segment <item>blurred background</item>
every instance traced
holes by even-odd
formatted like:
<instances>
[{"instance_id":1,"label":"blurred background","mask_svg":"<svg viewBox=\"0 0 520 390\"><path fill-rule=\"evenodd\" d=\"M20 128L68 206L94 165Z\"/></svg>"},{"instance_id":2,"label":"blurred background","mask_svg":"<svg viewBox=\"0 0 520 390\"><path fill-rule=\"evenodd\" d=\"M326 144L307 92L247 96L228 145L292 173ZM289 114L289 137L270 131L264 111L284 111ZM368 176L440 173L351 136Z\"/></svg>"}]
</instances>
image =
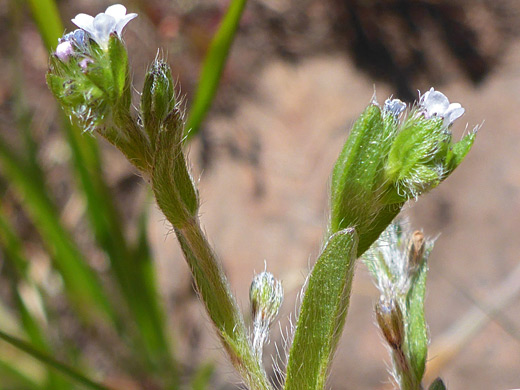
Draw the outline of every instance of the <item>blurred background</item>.
<instances>
[{"instance_id":1,"label":"blurred background","mask_svg":"<svg viewBox=\"0 0 520 390\"><path fill-rule=\"evenodd\" d=\"M317 255L327 219L328 181L332 166L355 119L376 94L380 104L390 95L412 102L431 85L465 107L467 114L452 127L455 139L476 127L480 129L473 149L459 169L437 189L405 208L411 227L437 239L430 261L426 312L431 338L427 377L442 376L449 389L511 389L520 387L520 7L517 0L248 0L212 107L189 145L189 156L201 191L201 220L224 266L241 307L248 318L248 288L254 273L267 269L283 281L285 296L279 327L275 325L264 357L268 368L281 352L290 317L294 319L297 295ZM145 182L114 147L67 125L45 83L48 55L43 29L57 25L48 13L35 17L47 1L4 0L0 2L0 329L21 339L114 389L206 388L231 389L241 386L219 347L211 325L195 295L187 267L168 224L155 205ZM228 0L128 0L123 5L140 16L124 30L137 97L148 65L158 54L167 57L187 108L193 101L203 60L229 4ZM373 306L379 296L362 262L357 267L351 307L329 381L330 389L391 389L386 368L389 359L374 323ZM0 389L73 389L81 387L6 343L0 341ZM76 28L69 20L80 12L95 15L112 3L99 0L56 1L66 32Z\"/></svg>"}]
</instances>

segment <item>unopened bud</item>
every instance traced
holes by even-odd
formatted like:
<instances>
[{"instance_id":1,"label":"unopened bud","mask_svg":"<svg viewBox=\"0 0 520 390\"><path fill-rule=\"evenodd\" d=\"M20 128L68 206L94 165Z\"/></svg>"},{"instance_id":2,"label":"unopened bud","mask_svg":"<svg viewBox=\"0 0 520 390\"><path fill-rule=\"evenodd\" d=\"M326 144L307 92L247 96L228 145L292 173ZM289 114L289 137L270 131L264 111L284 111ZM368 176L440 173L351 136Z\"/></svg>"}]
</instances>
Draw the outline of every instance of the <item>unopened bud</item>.
<instances>
[{"instance_id":1,"label":"unopened bud","mask_svg":"<svg viewBox=\"0 0 520 390\"><path fill-rule=\"evenodd\" d=\"M157 59L153 63L146 76L141 98L141 114L143 125L153 143L160 127L166 118L172 111L175 107L176 102L174 86L169 65L165 61Z\"/></svg>"},{"instance_id":2,"label":"unopened bud","mask_svg":"<svg viewBox=\"0 0 520 390\"><path fill-rule=\"evenodd\" d=\"M377 321L384 337L393 350L400 350L402 346L404 338L404 330L403 315L398 303L392 299L388 299L382 296L378 303L376 304L375 309Z\"/></svg>"},{"instance_id":3,"label":"unopened bud","mask_svg":"<svg viewBox=\"0 0 520 390\"><path fill-rule=\"evenodd\" d=\"M260 321L270 325L277 315L283 300L283 289L281 284L270 272L263 272L254 276L250 289L250 296L251 308L254 322Z\"/></svg>"},{"instance_id":4,"label":"unopened bud","mask_svg":"<svg viewBox=\"0 0 520 390\"><path fill-rule=\"evenodd\" d=\"M421 263L423 259L425 248L426 243L424 235L421 231L415 231L410 237L407 248L409 269L412 270L416 269Z\"/></svg>"},{"instance_id":5,"label":"unopened bud","mask_svg":"<svg viewBox=\"0 0 520 390\"><path fill-rule=\"evenodd\" d=\"M283 289L281 284L270 272L263 272L254 276L250 289L250 298L253 321L253 329L252 340L253 348L258 359L261 360L263 345L267 339L269 328L276 317L283 301Z\"/></svg>"}]
</instances>

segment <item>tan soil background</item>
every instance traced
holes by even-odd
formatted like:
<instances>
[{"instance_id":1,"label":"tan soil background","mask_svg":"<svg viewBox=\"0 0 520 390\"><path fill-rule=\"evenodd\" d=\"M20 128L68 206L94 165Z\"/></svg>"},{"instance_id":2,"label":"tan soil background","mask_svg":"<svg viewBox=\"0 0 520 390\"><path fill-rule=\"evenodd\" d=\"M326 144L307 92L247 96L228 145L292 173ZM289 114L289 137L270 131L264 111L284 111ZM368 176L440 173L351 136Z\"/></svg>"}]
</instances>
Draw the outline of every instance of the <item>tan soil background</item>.
<instances>
[{"instance_id":1,"label":"tan soil background","mask_svg":"<svg viewBox=\"0 0 520 390\"><path fill-rule=\"evenodd\" d=\"M484 314L485 323L438 371L450 389L511 389L520 387L520 300L517 295L499 312L492 312L488 300L501 285L520 285L520 279L506 281L520 265L520 83L520 7L517 1L360 1L341 2L254 0L248 5L217 99L200 135L189 147L196 177L200 177L201 220L223 263L243 310L247 312L249 283L255 272L266 268L283 281L286 293L281 316L281 329L285 331L290 316L294 317L296 297L318 252L327 217L329 173L352 124L376 92L379 103L392 94L397 98L433 86L466 108L466 115L452 127L456 138L476 126L481 126L474 148L457 171L437 189L405 208L413 227L438 238L430 262L426 311L433 346L471 310ZM228 2L140 1L124 4L141 15L126 33L136 86L139 90L146 65L152 60L158 47L164 48L189 102L192 95L201 58ZM161 214L152 203L149 231L157 261L158 274L181 358L188 366L215 359L219 362L214 389L238 388L238 380L224 359L200 304L193 295L187 267ZM363 265L359 263L346 328L330 375L330 389L390 389L385 365L389 361L374 322L372 307L378 296ZM53 174L53 182L66 188L55 196L70 201L66 156L59 158L64 143L52 125L56 112L43 82L47 56L28 17L21 39L26 57L27 96L37 115L38 135L45 144L41 161ZM135 203L144 201L145 186L119 154L105 145L106 172L132 232ZM363 53L363 44L355 48L356 34L337 23L341 16L348 28L353 22L348 13L355 13L371 42L379 42L380 57ZM106 7L106 2L81 0L59 3L65 21L80 12L95 14ZM1 74L1 120L9 122L7 102L13 86L7 73ZM73 225L82 226L81 200L76 200L77 207L63 211ZM432 368L440 363L448 348L439 348L429 357ZM280 330L275 326L266 355L274 352L273 343L281 344ZM459 27L444 32L445 19ZM1 57L2 66L11 67L8 55ZM490 304L498 304L502 296L495 297ZM465 332L458 332L455 339L462 340ZM8 39L8 32L2 31L1 40ZM390 62L382 49L392 53ZM8 18L5 8L1 17Z\"/></svg>"}]
</instances>

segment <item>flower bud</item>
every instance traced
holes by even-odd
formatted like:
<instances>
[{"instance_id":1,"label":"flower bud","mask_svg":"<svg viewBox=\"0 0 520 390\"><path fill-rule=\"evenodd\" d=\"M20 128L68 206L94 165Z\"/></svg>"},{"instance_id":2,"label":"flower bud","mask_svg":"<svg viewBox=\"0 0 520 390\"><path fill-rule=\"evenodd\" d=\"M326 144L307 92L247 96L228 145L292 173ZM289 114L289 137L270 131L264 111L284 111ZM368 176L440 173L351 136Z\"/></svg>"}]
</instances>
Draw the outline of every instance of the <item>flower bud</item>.
<instances>
[{"instance_id":1,"label":"flower bud","mask_svg":"<svg viewBox=\"0 0 520 390\"><path fill-rule=\"evenodd\" d=\"M407 250L408 266L409 270L414 270L422 263L425 251L426 242L424 235L421 231L416 231L411 234L408 243Z\"/></svg>"},{"instance_id":2,"label":"flower bud","mask_svg":"<svg viewBox=\"0 0 520 390\"><path fill-rule=\"evenodd\" d=\"M283 289L281 284L271 273L263 272L254 276L250 289L250 299L253 322L253 338L252 342L255 353L259 359L261 358L263 346L268 336L269 327L276 317L283 301Z\"/></svg>"},{"instance_id":3,"label":"flower bud","mask_svg":"<svg viewBox=\"0 0 520 390\"><path fill-rule=\"evenodd\" d=\"M393 299L389 299L383 296L382 295L375 307L375 311L378 324L387 342L393 350L401 350L404 340L404 324L403 315L398 302Z\"/></svg>"},{"instance_id":4,"label":"flower bud","mask_svg":"<svg viewBox=\"0 0 520 390\"><path fill-rule=\"evenodd\" d=\"M250 289L250 294L251 309L254 322L266 323L270 325L277 315L283 301L283 289L281 284L270 272L263 272L254 276Z\"/></svg>"},{"instance_id":5,"label":"flower bud","mask_svg":"<svg viewBox=\"0 0 520 390\"><path fill-rule=\"evenodd\" d=\"M169 65L163 60L156 59L153 63L146 75L141 98L141 117L144 128L152 142L155 142L156 135L167 116L175 107L176 103L174 86Z\"/></svg>"}]
</instances>

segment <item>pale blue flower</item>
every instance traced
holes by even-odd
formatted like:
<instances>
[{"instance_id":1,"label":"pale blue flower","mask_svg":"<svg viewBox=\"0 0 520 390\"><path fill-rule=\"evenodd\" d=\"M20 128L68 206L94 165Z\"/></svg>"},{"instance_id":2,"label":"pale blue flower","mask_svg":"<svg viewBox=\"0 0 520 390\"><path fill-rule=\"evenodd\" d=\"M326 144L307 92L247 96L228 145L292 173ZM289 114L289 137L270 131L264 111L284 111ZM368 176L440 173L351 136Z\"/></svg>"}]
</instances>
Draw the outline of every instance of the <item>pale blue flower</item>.
<instances>
[{"instance_id":1,"label":"pale blue flower","mask_svg":"<svg viewBox=\"0 0 520 390\"><path fill-rule=\"evenodd\" d=\"M452 125L453 122L464 114L465 110L459 103L450 103L447 97L442 93L431 88L430 90L425 93L420 97L419 104L426 118L437 117L443 118L445 128L447 128Z\"/></svg>"},{"instance_id":2,"label":"pale blue flower","mask_svg":"<svg viewBox=\"0 0 520 390\"><path fill-rule=\"evenodd\" d=\"M79 14L71 21L76 25L90 34L90 36L105 52L108 48L108 45L111 33L116 33L120 38L123 29L128 22L138 16L134 13L126 14L126 8L120 4L116 4L107 8L104 13L100 13L94 17L83 13Z\"/></svg>"}]
</instances>

